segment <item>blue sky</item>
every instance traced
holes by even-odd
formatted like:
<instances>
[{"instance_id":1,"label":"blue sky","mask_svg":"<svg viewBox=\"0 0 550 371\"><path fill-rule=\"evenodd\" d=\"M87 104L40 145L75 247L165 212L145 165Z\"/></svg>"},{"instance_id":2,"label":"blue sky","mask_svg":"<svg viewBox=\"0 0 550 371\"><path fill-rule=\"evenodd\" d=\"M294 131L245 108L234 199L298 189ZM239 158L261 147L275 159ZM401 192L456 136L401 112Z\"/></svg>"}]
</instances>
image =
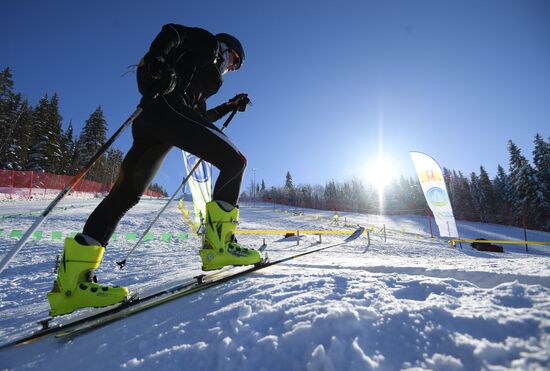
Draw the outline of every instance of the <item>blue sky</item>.
<instances>
[{"instance_id":1,"label":"blue sky","mask_svg":"<svg viewBox=\"0 0 550 371\"><path fill-rule=\"evenodd\" d=\"M254 105L236 116L227 133L248 158L248 168L243 188L247 188L255 167L257 180L265 179L267 186L283 184L286 172L290 171L296 183L324 184L328 179L345 180L368 177L369 163L382 152L395 173L411 176L415 173L407 151L416 150L430 154L443 166L469 173L484 165L493 177L498 164L508 167L507 140L512 139L530 159L535 132L550 137L550 2L543 0L411 1L222 1L198 2L176 1L10 1L3 2L0 26L1 51L0 68L10 67L13 71L16 91L22 92L34 105L44 93L58 93L65 128L69 122L78 130L99 104L103 107L109 126L109 133L113 133L134 110L139 98L133 74L124 74L129 66L138 62L163 24L172 22L205 28L214 33L227 32L237 36L245 46L247 59L241 71L226 75L224 87L208 104L217 105L241 92L249 93ZM174 191L185 173L180 151L172 150L155 180ZM132 142L129 130L115 145L126 152Z\"/></svg>"}]
</instances>

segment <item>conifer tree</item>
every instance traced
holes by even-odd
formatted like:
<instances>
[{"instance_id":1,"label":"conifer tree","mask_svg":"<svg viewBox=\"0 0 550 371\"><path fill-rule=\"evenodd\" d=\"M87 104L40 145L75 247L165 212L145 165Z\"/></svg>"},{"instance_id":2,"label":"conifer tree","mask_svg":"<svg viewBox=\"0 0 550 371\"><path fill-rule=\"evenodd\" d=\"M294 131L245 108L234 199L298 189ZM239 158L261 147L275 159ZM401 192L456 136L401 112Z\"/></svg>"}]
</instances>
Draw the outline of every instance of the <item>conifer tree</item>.
<instances>
[{"instance_id":1,"label":"conifer tree","mask_svg":"<svg viewBox=\"0 0 550 371\"><path fill-rule=\"evenodd\" d=\"M495 198L493 189L493 185L485 168L481 165L478 181L479 203L480 207L480 211L482 219L487 222L494 221L495 205Z\"/></svg>"},{"instance_id":2,"label":"conifer tree","mask_svg":"<svg viewBox=\"0 0 550 371\"><path fill-rule=\"evenodd\" d=\"M285 182L285 188L289 189L289 190L293 188L293 180L291 175L289 171L288 170L286 175Z\"/></svg>"},{"instance_id":3,"label":"conifer tree","mask_svg":"<svg viewBox=\"0 0 550 371\"><path fill-rule=\"evenodd\" d=\"M13 107L17 107L15 113L13 120L9 125L9 133L7 137L3 138L4 142L1 146L5 144L3 155L2 167L17 170L22 170L26 167L27 163L29 148L32 143L32 108L26 100L20 103L21 95L16 94Z\"/></svg>"},{"instance_id":4,"label":"conifer tree","mask_svg":"<svg viewBox=\"0 0 550 371\"><path fill-rule=\"evenodd\" d=\"M46 146L46 150L49 161L46 171L58 174L63 174L62 170L65 165L62 156L61 139L62 141L62 118L59 112L58 94L54 94L49 102L47 110L47 122L46 122L49 140Z\"/></svg>"},{"instance_id":5,"label":"conifer tree","mask_svg":"<svg viewBox=\"0 0 550 371\"><path fill-rule=\"evenodd\" d=\"M33 117L34 128L33 143L30 148L28 162L28 169L33 171L44 172L49 168L50 158L48 157L49 135L48 129L49 101L47 94L40 99L37 106L34 110Z\"/></svg>"},{"instance_id":6,"label":"conifer tree","mask_svg":"<svg viewBox=\"0 0 550 371\"><path fill-rule=\"evenodd\" d=\"M451 201L451 205L453 200L452 183L452 172L448 169L446 167L442 167L444 168L442 169L444 181L446 186L449 198Z\"/></svg>"},{"instance_id":7,"label":"conifer tree","mask_svg":"<svg viewBox=\"0 0 550 371\"><path fill-rule=\"evenodd\" d=\"M94 155L105 142L106 138L107 124L101 107L99 106L90 116L86 121L78 142L77 150L79 157L77 168L82 168ZM101 182L105 172L105 156L102 156L90 170L87 176L87 179Z\"/></svg>"},{"instance_id":8,"label":"conifer tree","mask_svg":"<svg viewBox=\"0 0 550 371\"><path fill-rule=\"evenodd\" d=\"M115 182L121 165L123 160L124 155L122 151L118 149L111 148L107 152L106 170L104 178L102 181L107 183L111 183L111 184Z\"/></svg>"},{"instance_id":9,"label":"conifer tree","mask_svg":"<svg viewBox=\"0 0 550 371\"><path fill-rule=\"evenodd\" d=\"M456 214L457 218L462 218L470 220L477 220L477 215L472 196L470 189L470 185L467 178L459 171L457 175L454 177L454 189L455 199L456 205L460 205L457 209Z\"/></svg>"},{"instance_id":10,"label":"conifer tree","mask_svg":"<svg viewBox=\"0 0 550 371\"><path fill-rule=\"evenodd\" d=\"M16 156L19 148L14 138L17 134L17 126L20 120L21 114L21 94L15 94L13 89L14 85L13 78L10 68L7 68L0 73L0 168L18 169Z\"/></svg>"},{"instance_id":11,"label":"conifer tree","mask_svg":"<svg viewBox=\"0 0 550 371\"><path fill-rule=\"evenodd\" d=\"M536 134L534 142L535 143L535 147L533 151L533 161L535 168L537 177L540 183L541 188L543 191L546 201L550 203L550 142L546 142L540 134Z\"/></svg>"},{"instance_id":12,"label":"conifer tree","mask_svg":"<svg viewBox=\"0 0 550 371\"><path fill-rule=\"evenodd\" d=\"M62 161L61 162L57 172L59 174L72 174L72 168L73 166L72 161L74 154L75 148L75 144L73 136L73 129L72 122L70 122L68 128L62 136L60 142L60 148Z\"/></svg>"},{"instance_id":13,"label":"conifer tree","mask_svg":"<svg viewBox=\"0 0 550 371\"><path fill-rule=\"evenodd\" d=\"M494 180L493 183L495 211L497 215L495 215L498 222L506 224L510 222L509 216L511 205L511 198L510 194L511 190L510 185L509 178L504 169L501 165L498 165L497 170L497 175Z\"/></svg>"},{"instance_id":14,"label":"conifer tree","mask_svg":"<svg viewBox=\"0 0 550 371\"><path fill-rule=\"evenodd\" d=\"M69 162L69 167L68 174L71 175L75 175L81 168L81 164L85 163L86 162L82 160L82 156L80 154L81 140L79 135L75 135L73 141L73 146L72 155Z\"/></svg>"},{"instance_id":15,"label":"conifer tree","mask_svg":"<svg viewBox=\"0 0 550 371\"><path fill-rule=\"evenodd\" d=\"M545 222L541 219L548 206L540 189L535 171L526 158L521 153L520 149L510 140L508 144L510 168L510 180L514 221L517 225L538 226Z\"/></svg>"},{"instance_id":16,"label":"conifer tree","mask_svg":"<svg viewBox=\"0 0 550 371\"><path fill-rule=\"evenodd\" d=\"M470 180L469 185L472 202L473 210L475 211L475 215L479 216L481 222L485 222L484 214L482 208L482 200L481 202L482 196L480 190L479 178L475 172L470 173Z\"/></svg>"},{"instance_id":17,"label":"conifer tree","mask_svg":"<svg viewBox=\"0 0 550 371\"><path fill-rule=\"evenodd\" d=\"M338 200L338 188L336 183L334 180L330 180L325 186L324 193L324 199L329 209L333 209L337 208Z\"/></svg>"},{"instance_id":18,"label":"conifer tree","mask_svg":"<svg viewBox=\"0 0 550 371\"><path fill-rule=\"evenodd\" d=\"M8 137L11 122L13 121L13 111L12 102L14 95L13 89L14 85L13 78L10 68L7 68L0 73L0 164L3 164L2 150L7 146L7 142L5 142Z\"/></svg>"}]
</instances>

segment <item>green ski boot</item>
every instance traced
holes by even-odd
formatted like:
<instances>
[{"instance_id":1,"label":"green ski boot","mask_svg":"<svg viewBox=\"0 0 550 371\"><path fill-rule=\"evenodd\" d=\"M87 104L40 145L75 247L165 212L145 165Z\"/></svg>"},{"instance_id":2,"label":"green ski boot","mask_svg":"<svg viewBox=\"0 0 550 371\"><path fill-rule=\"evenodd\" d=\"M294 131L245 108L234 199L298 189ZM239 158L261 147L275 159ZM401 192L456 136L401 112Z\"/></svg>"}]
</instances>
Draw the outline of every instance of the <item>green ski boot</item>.
<instances>
[{"instance_id":1,"label":"green ski boot","mask_svg":"<svg viewBox=\"0 0 550 371\"><path fill-rule=\"evenodd\" d=\"M206 223L205 242L199 253L203 263L202 270L207 271L220 269L229 265L238 266L255 264L261 262L261 256L259 252L253 249L244 248L237 243L233 233L238 225L239 209L223 201L213 201L206 204Z\"/></svg>"},{"instance_id":2,"label":"green ski boot","mask_svg":"<svg viewBox=\"0 0 550 371\"><path fill-rule=\"evenodd\" d=\"M53 316L61 315L70 313L77 309L87 307L103 307L115 304L123 301L128 296L128 291L126 287L121 287L115 286L111 287L98 284L96 279L92 277L92 272L99 267L102 260L105 248L97 245L83 245L79 243L73 238L66 238L64 248L63 256L58 269L58 274L52 291L47 294L48 299L50 306L50 315Z\"/></svg>"}]
</instances>

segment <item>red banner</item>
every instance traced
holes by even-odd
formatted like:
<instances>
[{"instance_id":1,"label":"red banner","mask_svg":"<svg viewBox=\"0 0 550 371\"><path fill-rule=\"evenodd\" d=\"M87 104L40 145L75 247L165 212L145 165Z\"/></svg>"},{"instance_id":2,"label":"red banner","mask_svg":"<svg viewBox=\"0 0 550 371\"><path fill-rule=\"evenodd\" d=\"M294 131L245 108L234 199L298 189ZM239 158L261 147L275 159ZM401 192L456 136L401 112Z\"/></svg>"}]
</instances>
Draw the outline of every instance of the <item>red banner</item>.
<instances>
[{"instance_id":1,"label":"red banner","mask_svg":"<svg viewBox=\"0 0 550 371\"><path fill-rule=\"evenodd\" d=\"M44 197L51 194L55 195L69 183L73 176L66 175L59 175L40 172L28 171L0 170L0 193L5 197L10 199L14 197L23 198ZM109 192L112 186L110 183L103 183L87 180L81 180L73 189L71 193L95 194L100 193L104 194ZM154 197L163 197L160 193L152 191L148 189L143 195Z\"/></svg>"}]
</instances>

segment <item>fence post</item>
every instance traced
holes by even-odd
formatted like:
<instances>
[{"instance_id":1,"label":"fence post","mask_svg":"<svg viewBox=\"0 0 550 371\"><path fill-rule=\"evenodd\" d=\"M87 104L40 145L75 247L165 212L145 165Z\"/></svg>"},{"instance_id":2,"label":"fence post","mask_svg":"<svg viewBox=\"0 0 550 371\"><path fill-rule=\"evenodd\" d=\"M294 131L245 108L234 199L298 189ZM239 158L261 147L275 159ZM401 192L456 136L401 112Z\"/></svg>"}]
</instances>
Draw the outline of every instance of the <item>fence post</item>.
<instances>
[{"instance_id":1,"label":"fence post","mask_svg":"<svg viewBox=\"0 0 550 371\"><path fill-rule=\"evenodd\" d=\"M525 217L523 217L523 236L525 240L525 252L529 252L529 246L527 244L527 228L525 228Z\"/></svg>"},{"instance_id":2,"label":"fence post","mask_svg":"<svg viewBox=\"0 0 550 371\"><path fill-rule=\"evenodd\" d=\"M431 218L430 214L428 210L426 210L426 214L428 218L430 231L431 238L435 237L433 236L433 232Z\"/></svg>"},{"instance_id":3,"label":"fence post","mask_svg":"<svg viewBox=\"0 0 550 371\"><path fill-rule=\"evenodd\" d=\"M30 176L29 189L29 199L33 198L32 197L33 178L33 176L34 172L32 170L31 172Z\"/></svg>"},{"instance_id":4,"label":"fence post","mask_svg":"<svg viewBox=\"0 0 550 371\"><path fill-rule=\"evenodd\" d=\"M12 179L10 191L9 197L10 201L13 197L12 197L14 185L15 177L15 171L13 170L11 171L12 175Z\"/></svg>"},{"instance_id":5,"label":"fence post","mask_svg":"<svg viewBox=\"0 0 550 371\"><path fill-rule=\"evenodd\" d=\"M297 247L300 243L300 232L301 231L297 230Z\"/></svg>"},{"instance_id":6,"label":"fence post","mask_svg":"<svg viewBox=\"0 0 550 371\"><path fill-rule=\"evenodd\" d=\"M45 173L41 173L43 174L42 184L44 188L44 192L43 197L44 199L46 195L46 192L48 184L48 178L45 174L44 176Z\"/></svg>"},{"instance_id":7,"label":"fence post","mask_svg":"<svg viewBox=\"0 0 550 371\"><path fill-rule=\"evenodd\" d=\"M386 228L385 224L383 224L384 238L384 242L387 242L386 237Z\"/></svg>"}]
</instances>

